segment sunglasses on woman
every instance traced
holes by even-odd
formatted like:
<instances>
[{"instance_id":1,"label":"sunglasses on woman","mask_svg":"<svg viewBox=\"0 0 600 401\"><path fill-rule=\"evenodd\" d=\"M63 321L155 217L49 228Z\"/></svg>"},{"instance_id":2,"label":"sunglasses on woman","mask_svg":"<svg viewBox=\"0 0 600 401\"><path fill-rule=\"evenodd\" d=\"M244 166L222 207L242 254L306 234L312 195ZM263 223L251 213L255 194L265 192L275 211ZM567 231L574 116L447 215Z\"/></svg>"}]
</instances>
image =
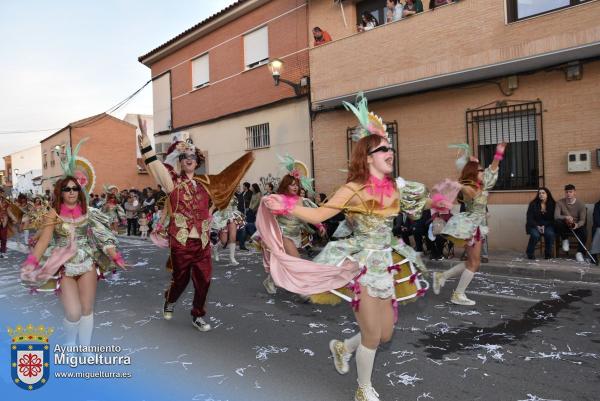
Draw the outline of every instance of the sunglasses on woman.
<instances>
[{"instance_id":1,"label":"sunglasses on woman","mask_svg":"<svg viewBox=\"0 0 600 401\"><path fill-rule=\"evenodd\" d=\"M197 158L198 157L194 154L183 154L179 155L179 161L188 160L193 160L198 161Z\"/></svg>"},{"instance_id":2,"label":"sunglasses on woman","mask_svg":"<svg viewBox=\"0 0 600 401\"><path fill-rule=\"evenodd\" d=\"M391 148L393 147L385 146L380 146L371 151L368 152L368 155L371 155L375 153L380 152L386 153L392 151L390 152L395 153L395 149Z\"/></svg>"},{"instance_id":3,"label":"sunglasses on woman","mask_svg":"<svg viewBox=\"0 0 600 401\"><path fill-rule=\"evenodd\" d=\"M69 186L66 186L61 188L61 191L65 193L75 192L79 192L81 188Z\"/></svg>"}]
</instances>

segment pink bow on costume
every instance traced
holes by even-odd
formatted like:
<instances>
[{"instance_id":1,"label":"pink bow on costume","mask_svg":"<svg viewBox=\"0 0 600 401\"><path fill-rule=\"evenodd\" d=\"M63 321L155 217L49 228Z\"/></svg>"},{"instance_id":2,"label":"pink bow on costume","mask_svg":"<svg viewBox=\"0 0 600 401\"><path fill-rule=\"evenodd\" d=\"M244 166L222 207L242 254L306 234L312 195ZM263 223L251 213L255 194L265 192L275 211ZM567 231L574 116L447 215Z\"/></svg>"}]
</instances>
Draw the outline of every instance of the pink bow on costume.
<instances>
[{"instance_id":1,"label":"pink bow on costume","mask_svg":"<svg viewBox=\"0 0 600 401\"><path fill-rule=\"evenodd\" d=\"M66 204L61 204L60 215L62 217L66 217L72 219L76 219L82 216L83 215L81 206L78 203L74 208L70 208L65 205Z\"/></svg>"},{"instance_id":2,"label":"pink bow on costume","mask_svg":"<svg viewBox=\"0 0 600 401\"><path fill-rule=\"evenodd\" d=\"M366 189L367 193L374 196L379 195L380 199L380 204L383 204L383 196L391 197L394 191L394 187L391 179L387 177L382 178L384 179L379 179L371 175L367 182Z\"/></svg>"}]
</instances>

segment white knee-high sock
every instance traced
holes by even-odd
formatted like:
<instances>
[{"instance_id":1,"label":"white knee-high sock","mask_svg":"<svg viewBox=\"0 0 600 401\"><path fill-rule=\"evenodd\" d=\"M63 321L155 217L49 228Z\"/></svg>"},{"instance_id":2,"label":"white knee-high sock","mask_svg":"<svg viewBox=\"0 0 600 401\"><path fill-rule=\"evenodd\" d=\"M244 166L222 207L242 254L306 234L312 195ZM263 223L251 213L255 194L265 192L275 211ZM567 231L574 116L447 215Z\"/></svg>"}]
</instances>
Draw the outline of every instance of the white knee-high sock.
<instances>
[{"instance_id":1,"label":"white knee-high sock","mask_svg":"<svg viewBox=\"0 0 600 401\"><path fill-rule=\"evenodd\" d=\"M359 331L359 333L351 337L344 340L344 345L346 349L349 353L354 353L357 349L361 342L361 334Z\"/></svg>"},{"instance_id":2,"label":"white knee-high sock","mask_svg":"<svg viewBox=\"0 0 600 401\"><path fill-rule=\"evenodd\" d=\"M475 273L467 269L465 269L462 273L461 277L455 291L459 293L464 293L473 278L475 274Z\"/></svg>"},{"instance_id":3,"label":"white knee-high sock","mask_svg":"<svg viewBox=\"0 0 600 401\"><path fill-rule=\"evenodd\" d=\"M460 262L462 263L459 263L442 273L444 279L448 279L460 275L466 268L466 266L464 262Z\"/></svg>"},{"instance_id":4,"label":"white knee-high sock","mask_svg":"<svg viewBox=\"0 0 600 401\"><path fill-rule=\"evenodd\" d=\"M93 312L91 314L82 316L80 320L79 329L79 345L90 345L93 331L94 327L94 317Z\"/></svg>"},{"instance_id":5,"label":"white knee-high sock","mask_svg":"<svg viewBox=\"0 0 600 401\"><path fill-rule=\"evenodd\" d=\"M235 258L236 243L230 243L226 246L228 246L229 252L229 257L232 264L238 264L238 263Z\"/></svg>"},{"instance_id":6,"label":"white knee-high sock","mask_svg":"<svg viewBox=\"0 0 600 401\"><path fill-rule=\"evenodd\" d=\"M80 320L73 322L69 321L68 319L64 318L63 323L64 330L65 332L65 336L64 345L76 345L76 340L80 323Z\"/></svg>"},{"instance_id":7,"label":"white knee-high sock","mask_svg":"<svg viewBox=\"0 0 600 401\"><path fill-rule=\"evenodd\" d=\"M374 361L376 353L376 349L370 349L360 344L356 351L356 362L357 368L358 382L359 386L367 386L371 385L371 378Z\"/></svg>"}]
</instances>

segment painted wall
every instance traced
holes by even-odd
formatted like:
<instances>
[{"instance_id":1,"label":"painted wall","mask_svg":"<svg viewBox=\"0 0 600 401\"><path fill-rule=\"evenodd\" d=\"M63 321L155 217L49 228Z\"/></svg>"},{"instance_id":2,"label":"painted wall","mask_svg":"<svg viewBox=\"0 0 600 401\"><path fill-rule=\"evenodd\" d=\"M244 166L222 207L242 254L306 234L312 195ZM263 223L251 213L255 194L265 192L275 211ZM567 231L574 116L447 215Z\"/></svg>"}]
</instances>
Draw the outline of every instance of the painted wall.
<instances>
[{"instance_id":1,"label":"painted wall","mask_svg":"<svg viewBox=\"0 0 600 401\"><path fill-rule=\"evenodd\" d=\"M270 124L270 140L271 146L267 148L254 150L255 161L244 180L253 183L267 182L269 176L280 177L285 173L280 170L277 155L284 155L288 153L297 159L302 161L310 167L310 120L308 110L308 103L306 99L288 101L280 105L242 114L215 122L202 125L186 130L189 134L195 145L205 152L207 160L207 173L212 174L219 173L228 165L246 152L246 127L266 123ZM162 136L156 139L159 143L170 141L170 137Z\"/></svg>"}]
</instances>

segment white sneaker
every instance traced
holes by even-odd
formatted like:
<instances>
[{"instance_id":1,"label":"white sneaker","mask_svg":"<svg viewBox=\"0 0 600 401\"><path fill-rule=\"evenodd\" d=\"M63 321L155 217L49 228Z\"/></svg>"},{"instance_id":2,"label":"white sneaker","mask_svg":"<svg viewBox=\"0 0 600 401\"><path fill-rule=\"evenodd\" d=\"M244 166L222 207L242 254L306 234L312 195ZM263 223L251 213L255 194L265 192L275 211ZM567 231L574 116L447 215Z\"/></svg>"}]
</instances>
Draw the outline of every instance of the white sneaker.
<instances>
[{"instance_id":1,"label":"white sneaker","mask_svg":"<svg viewBox=\"0 0 600 401\"><path fill-rule=\"evenodd\" d=\"M349 369L349 361L352 357L352 353L347 352L343 341L333 339L330 341L329 346L332 355L335 368L339 374L344 374L348 373Z\"/></svg>"},{"instance_id":2,"label":"white sneaker","mask_svg":"<svg viewBox=\"0 0 600 401\"><path fill-rule=\"evenodd\" d=\"M577 252L575 256L576 261L579 262L584 262L584 258L581 252Z\"/></svg>"},{"instance_id":3,"label":"white sneaker","mask_svg":"<svg viewBox=\"0 0 600 401\"><path fill-rule=\"evenodd\" d=\"M202 317L197 317L193 318L192 323L197 329L203 332L206 332L211 330L211 325L205 321Z\"/></svg>"},{"instance_id":4,"label":"white sneaker","mask_svg":"<svg viewBox=\"0 0 600 401\"><path fill-rule=\"evenodd\" d=\"M453 293L450 301L455 304L459 305L468 306L472 306L476 304L476 302L466 297L465 293L461 293L454 291Z\"/></svg>"},{"instance_id":5,"label":"white sneaker","mask_svg":"<svg viewBox=\"0 0 600 401\"><path fill-rule=\"evenodd\" d=\"M268 294L272 295L276 294L277 290L275 285L270 274L269 274L263 282L263 285L265 289Z\"/></svg>"},{"instance_id":6,"label":"white sneaker","mask_svg":"<svg viewBox=\"0 0 600 401\"><path fill-rule=\"evenodd\" d=\"M171 320L173 316L174 309L175 303L170 303L166 301L165 302L163 308L163 316L165 320Z\"/></svg>"},{"instance_id":7,"label":"white sneaker","mask_svg":"<svg viewBox=\"0 0 600 401\"><path fill-rule=\"evenodd\" d=\"M434 272L433 277L433 290L434 294L439 295L441 289L445 284L446 279L445 278L442 272Z\"/></svg>"},{"instance_id":8,"label":"white sneaker","mask_svg":"<svg viewBox=\"0 0 600 401\"><path fill-rule=\"evenodd\" d=\"M564 252L568 252L570 247L569 248L569 243L568 239L564 239L562 242L562 249Z\"/></svg>"},{"instance_id":9,"label":"white sneaker","mask_svg":"<svg viewBox=\"0 0 600 401\"><path fill-rule=\"evenodd\" d=\"M365 385L363 386L359 385L355 395L355 401L380 401L379 396L379 395L372 386L373 385L368 384L370 385Z\"/></svg>"}]
</instances>

